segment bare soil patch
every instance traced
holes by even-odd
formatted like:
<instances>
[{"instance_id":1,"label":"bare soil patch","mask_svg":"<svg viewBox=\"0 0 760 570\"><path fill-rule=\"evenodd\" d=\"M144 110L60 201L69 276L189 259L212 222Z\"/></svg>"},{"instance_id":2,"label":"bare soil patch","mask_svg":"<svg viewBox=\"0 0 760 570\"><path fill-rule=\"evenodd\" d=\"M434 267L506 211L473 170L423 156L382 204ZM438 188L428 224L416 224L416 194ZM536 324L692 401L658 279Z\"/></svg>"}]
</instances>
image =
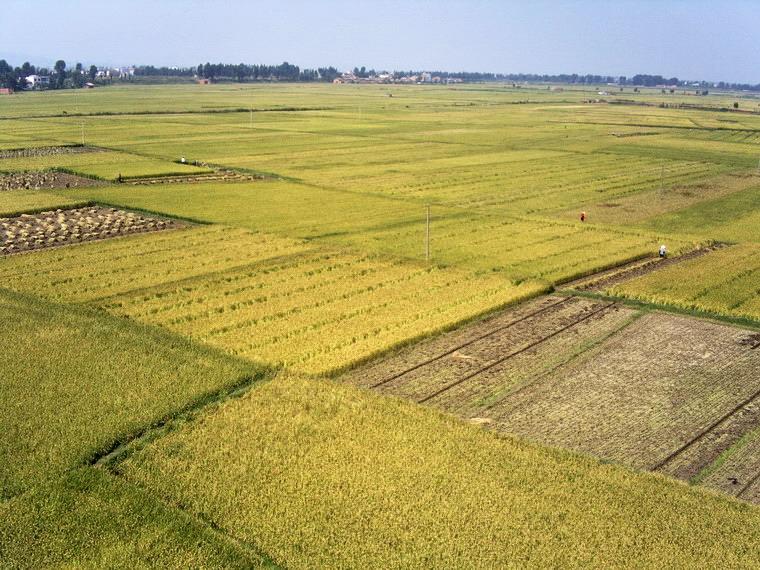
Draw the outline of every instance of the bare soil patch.
<instances>
[{"instance_id":1,"label":"bare soil patch","mask_svg":"<svg viewBox=\"0 0 760 570\"><path fill-rule=\"evenodd\" d=\"M31 172L15 173L4 175L0 175L0 192L4 191L21 190L33 190L58 189L88 187L105 185L106 183L102 181L60 172L48 171L42 172Z\"/></svg>"},{"instance_id":2,"label":"bare soil patch","mask_svg":"<svg viewBox=\"0 0 760 570\"><path fill-rule=\"evenodd\" d=\"M404 397L463 415L476 415L507 390L563 362L587 340L606 327L615 327L635 312L612 303L576 298L545 297L473 326L461 329L444 337L425 342L353 373L354 382L384 393Z\"/></svg>"},{"instance_id":3,"label":"bare soil patch","mask_svg":"<svg viewBox=\"0 0 760 570\"><path fill-rule=\"evenodd\" d=\"M0 218L0 255L7 255L83 242L110 238L144 232L158 231L185 227L187 223L113 208L95 207L61 209L34 214L25 214L10 218Z\"/></svg>"}]
</instances>

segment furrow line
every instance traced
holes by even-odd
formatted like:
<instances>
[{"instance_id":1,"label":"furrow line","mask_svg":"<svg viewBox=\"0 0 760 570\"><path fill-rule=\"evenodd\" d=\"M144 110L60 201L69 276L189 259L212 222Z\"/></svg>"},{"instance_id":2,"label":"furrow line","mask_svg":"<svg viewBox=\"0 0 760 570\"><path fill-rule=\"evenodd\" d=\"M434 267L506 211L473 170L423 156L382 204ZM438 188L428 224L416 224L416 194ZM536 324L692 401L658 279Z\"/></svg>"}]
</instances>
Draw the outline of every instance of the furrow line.
<instances>
[{"instance_id":1,"label":"furrow line","mask_svg":"<svg viewBox=\"0 0 760 570\"><path fill-rule=\"evenodd\" d=\"M662 460L650 468L651 471L656 471L661 469L667 464L692 446L706 437L720 425L730 418L735 414L748 405L754 400L760 397L760 389L736 406L727 413L711 424L704 430L691 440L685 443Z\"/></svg>"},{"instance_id":2,"label":"furrow line","mask_svg":"<svg viewBox=\"0 0 760 570\"><path fill-rule=\"evenodd\" d=\"M500 327L498 327L482 335L455 347L447 351L391 376L371 386L373 390L418 369L428 365L454 353L455 352L472 344L496 334L524 321L532 318L552 308L559 306L568 302L571 297L566 297L558 302L551 304Z\"/></svg>"},{"instance_id":3,"label":"furrow line","mask_svg":"<svg viewBox=\"0 0 760 570\"><path fill-rule=\"evenodd\" d=\"M467 375L452 383L438 390L432 394L416 402L422 404L436 397L454 387L504 362L509 359L522 353L579 324L617 304L616 302L612 302L587 314L579 319L524 347L507 355L488 365L472 373Z\"/></svg>"},{"instance_id":4,"label":"furrow line","mask_svg":"<svg viewBox=\"0 0 760 570\"><path fill-rule=\"evenodd\" d=\"M760 472L758 472L755 476L751 478L749 482L744 486L742 488L737 494L736 496L737 498L741 498L743 494L747 491L759 480L760 480Z\"/></svg>"}]
</instances>

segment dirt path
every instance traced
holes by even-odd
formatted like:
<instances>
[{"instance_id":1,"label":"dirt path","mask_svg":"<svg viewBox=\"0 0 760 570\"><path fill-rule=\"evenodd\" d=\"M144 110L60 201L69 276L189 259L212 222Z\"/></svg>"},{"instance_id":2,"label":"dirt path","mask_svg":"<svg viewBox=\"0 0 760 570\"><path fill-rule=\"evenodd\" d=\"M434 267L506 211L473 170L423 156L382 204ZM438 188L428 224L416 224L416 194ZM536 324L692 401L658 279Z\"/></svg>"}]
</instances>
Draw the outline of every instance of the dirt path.
<instances>
[{"instance_id":1,"label":"dirt path","mask_svg":"<svg viewBox=\"0 0 760 570\"><path fill-rule=\"evenodd\" d=\"M617 284L677 264L705 255L726 246L722 244L716 244L711 246L696 249L676 257L656 258L649 258L632 262L566 283L562 288L580 291L600 291Z\"/></svg>"}]
</instances>

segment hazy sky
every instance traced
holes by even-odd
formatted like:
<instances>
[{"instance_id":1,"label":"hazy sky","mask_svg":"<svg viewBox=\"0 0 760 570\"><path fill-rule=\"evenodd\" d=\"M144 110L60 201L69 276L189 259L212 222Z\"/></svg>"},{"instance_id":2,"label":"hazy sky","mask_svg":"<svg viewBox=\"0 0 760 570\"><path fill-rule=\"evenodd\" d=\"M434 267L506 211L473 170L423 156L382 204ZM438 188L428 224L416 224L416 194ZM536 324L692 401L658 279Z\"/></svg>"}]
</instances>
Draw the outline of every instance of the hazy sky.
<instances>
[{"instance_id":1,"label":"hazy sky","mask_svg":"<svg viewBox=\"0 0 760 570\"><path fill-rule=\"evenodd\" d=\"M650 73L689 79L721 80L760 83L760 0L620 0L490 1L486 0L392 1L333 0L317 1L270 0L260 1L226 0L1 0L0 16L4 21L0 35L0 56L19 66L27 58L33 63L48 64L61 57L66 63L188 65L211 61L277 64L285 60L303 67L334 65L341 70L363 65L378 69L416 69L508 72L621 74Z\"/></svg>"}]
</instances>

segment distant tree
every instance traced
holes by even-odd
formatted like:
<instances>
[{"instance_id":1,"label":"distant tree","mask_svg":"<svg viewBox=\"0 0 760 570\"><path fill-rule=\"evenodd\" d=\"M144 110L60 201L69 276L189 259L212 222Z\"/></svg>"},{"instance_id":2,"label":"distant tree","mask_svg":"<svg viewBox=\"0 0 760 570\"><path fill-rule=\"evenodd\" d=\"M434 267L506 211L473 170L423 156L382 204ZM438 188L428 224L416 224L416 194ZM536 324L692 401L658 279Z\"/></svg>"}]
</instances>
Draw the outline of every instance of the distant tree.
<instances>
[{"instance_id":1,"label":"distant tree","mask_svg":"<svg viewBox=\"0 0 760 570\"><path fill-rule=\"evenodd\" d=\"M9 88L13 90L17 89L17 72L6 60L2 59L0 62L0 87Z\"/></svg>"},{"instance_id":2,"label":"distant tree","mask_svg":"<svg viewBox=\"0 0 760 570\"><path fill-rule=\"evenodd\" d=\"M65 73L66 65L65 60L57 60L54 66L55 78L55 88L59 89L63 87L66 75Z\"/></svg>"},{"instance_id":3,"label":"distant tree","mask_svg":"<svg viewBox=\"0 0 760 570\"><path fill-rule=\"evenodd\" d=\"M91 65L89 69L89 73L88 73L90 81L94 81L97 76L98 70L96 66L95 65Z\"/></svg>"},{"instance_id":4,"label":"distant tree","mask_svg":"<svg viewBox=\"0 0 760 570\"><path fill-rule=\"evenodd\" d=\"M739 103L738 102L734 102L733 104L733 108L736 109L740 108L739 107Z\"/></svg>"},{"instance_id":5,"label":"distant tree","mask_svg":"<svg viewBox=\"0 0 760 570\"><path fill-rule=\"evenodd\" d=\"M20 68L21 74L24 77L31 76L29 75L34 75L36 72L35 66L32 65L28 62L24 62Z\"/></svg>"},{"instance_id":6,"label":"distant tree","mask_svg":"<svg viewBox=\"0 0 760 570\"><path fill-rule=\"evenodd\" d=\"M85 82L85 77L83 71L83 67L82 63L77 62L75 68L71 75L72 83L74 87L79 88L83 87Z\"/></svg>"}]
</instances>

